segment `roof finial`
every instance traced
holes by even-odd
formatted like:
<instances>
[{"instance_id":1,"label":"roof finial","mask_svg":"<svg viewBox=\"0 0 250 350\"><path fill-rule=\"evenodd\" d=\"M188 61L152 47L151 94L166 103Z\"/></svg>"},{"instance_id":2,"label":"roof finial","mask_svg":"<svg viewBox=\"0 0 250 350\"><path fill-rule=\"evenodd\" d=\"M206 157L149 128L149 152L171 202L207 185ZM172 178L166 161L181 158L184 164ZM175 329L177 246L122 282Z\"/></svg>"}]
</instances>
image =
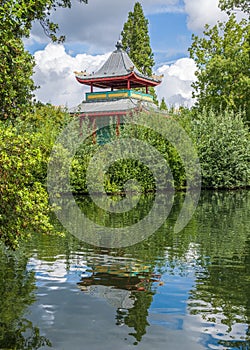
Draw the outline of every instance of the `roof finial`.
<instances>
[{"instance_id":1,"label":"roof finial","mask_svg":"<svg viewBox=\"0 0 250 350\"><path fill-rule=\"evenodd\" d=\"M122 42L120 38L119 39L117 42L116 46L117 50L121 50L123 46L122 47Z\"/></svg>"}]
</instances>

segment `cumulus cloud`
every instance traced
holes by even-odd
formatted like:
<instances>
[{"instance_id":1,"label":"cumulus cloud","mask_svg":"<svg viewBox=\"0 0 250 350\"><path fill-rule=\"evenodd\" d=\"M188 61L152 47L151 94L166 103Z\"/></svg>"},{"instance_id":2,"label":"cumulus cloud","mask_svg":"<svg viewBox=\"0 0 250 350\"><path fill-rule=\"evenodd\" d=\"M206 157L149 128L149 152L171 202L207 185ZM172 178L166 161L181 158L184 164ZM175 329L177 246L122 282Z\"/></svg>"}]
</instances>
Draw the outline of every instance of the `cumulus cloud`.
<instances>
[{"instance_id":1,"label":"cumulus cloud","mask_svg":"<svg viewBox=\"0 0 250 350\"><path fill-rule=\"evenodd\" d=\"M40 87L36 92L36 98L43 103L51 103L55 105L64 105L69 107L78 105L84 99L84 92L90 89L85 88L76 81L74 71L78 71L85 70L89 72L96 71L97 68L101 66L110 54L99 55L93 56L85 54L79 54L74 57L70 56L65 50L64 45L48 44L44 50L37 51L34 56L36 63L34 78L35 84Z\"/></svg>"},{"instance_id":2,"label":"cumulus cloud","mask_svg":"<svg viewBox=\"0 0 250 350\"><path fill-rule=\"evenodd\" d=\"M122 29L124 22L127 20L128 12L132 10L136 0L117 1L111 0L90 0L88 5L82 4L76 0L72 0L72 7L69 9L58 8L52 16L52 20L59 24L61 30L60 34L66 34L68 44L78 44L86 47L89 53L103 53L113 49L113 45L117 40ZM189 30L196 32L202 31L205 23L214 24L219 20L227 19L227 15L218 8L218 0L140 0L146 15L150 15L160 13L186 13L187 17L187 26ZM42 31L40 26L35 22L31 36L31 40L27 41L27 46L35 43L48 42L48 40Z\"/></svg>"},{"instance_id":3,"label":"cumulus cloud","mask_svg":"<svg viewBox=\"0 0 250 350\"><path fill-rule=\"evenodd\" d=\"M79 54L74 57L67 53L63 45L48 44L44 50L37 51L35 54L36 65L34 77L35 83L41 86L36 93L37 99L44 103L51 103L55 105L64 105L70 107L77 106L84 98L84 93L89 91L89 87L85 87L77 82L73 72L83 70L90 72L95 71L104 63L110 54L98 55L94 56L86 54ZM157 73L165 75L162 84L157 88L158 98L165 97L166 102L170 105L178 106L182 105L191 106L193 102L191 96L191 83L195 78L194 74L195 68L195 64L192 59L185 58L177 60L173 65L165 65L159 68Z\"/></svg>"},{"instance_id":4,"label":"cumulus cloud","mask_svg":"<svg viewBox=\"0 0 250 350\"><path fill-rule=\"evenodd\" d=\"M187 20L187 25L190 30L197 32L202 31L205 24L215 25L219 19L221 21L227 20L228 17L225 12L221 11L218 6L219 0L184 0L185 6L185 11L188 17Z\"/></svg>"},{"instance_id":5,"label":"cumulus cloud","mask_svg":"<svg viewBox=\"0 0 250 350\"><path fill-rule=\"evenodd\" d=\"M135 0L118 1L110 0L90 0L87 5L80 3L76 0L72 0L72 7L69 9L58 8L52 16L52 20L59 24L60 34L66 35L68 45L74 43L87 47L89 53L94 53L99 52L103 53L113 49L113 45L118 39L128 15L129 11L133 10ZM180 5L180 0L140 0L146 15L162 12L177 13L183 11L183 5ZM30 40L26 41L27 46L32 44L41 42L48 43L48 39L44 34L39 24L35 23L33 27Z\"/></svg>"},{"instance_id":6,"label":"cumulus cloud","mask_svg":"<svg viewBox=\"0 0 250 350\"><path fill-rule=\"evenodd\" d=\"M164 65L158 69L158 74L165 74L162 83L158 86L157 91L158 97L160 100L164 97L166 101L169 106L179 107L180 106L191 107L195 101L192 98L192 90L191 85L195 78L195 74L196 66L194 60L189 58L184 58L177 60L173 65Z\"/></svg>"}]
</instances>

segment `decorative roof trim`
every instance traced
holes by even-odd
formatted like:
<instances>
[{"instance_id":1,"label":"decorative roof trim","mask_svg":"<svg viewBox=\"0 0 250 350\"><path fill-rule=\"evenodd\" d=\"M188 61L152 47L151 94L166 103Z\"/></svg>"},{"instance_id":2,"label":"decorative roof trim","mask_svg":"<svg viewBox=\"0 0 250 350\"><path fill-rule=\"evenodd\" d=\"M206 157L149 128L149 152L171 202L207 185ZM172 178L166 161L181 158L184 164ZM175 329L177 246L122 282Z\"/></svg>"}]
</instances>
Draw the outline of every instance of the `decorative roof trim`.
<instances>
[{"instance_id":1,"label":"decorative roof trim","mask_svg":"<svg viewBox=\"0 0 250 350\"><path fill-rule=\"evenodd\" d=\"M77 81L82 84L88 85L92 85L98 87L100 86L95 84L98 84L96 83L109 82L115 82L124 81L124 87L129 79L132 82L136 83L140 83L140 85L147 86L156 86L160 84L162 80L158 80L151 78L146 78L148 77L138 75L136 72L133 71L129 73L130 74L120 76L108 77L90 77L82 78L81 76L77 75L76 76ZM106 87L109 87L113 84L105 84L103 84L108 86Z\"/></svg>"},{"instance_id":2,"label":"decorative roof trim","mask_svg":"<svg viewBox=\"0 0 250 350\"><path fill-rule=\"evenodd\" d=\"M142 73L138 70L129 56L126 51L122 50L122 45L119 40L116 45L116 50L112 52L108 59L104 63L95 73L89 74L85 71L79 72L74 72L76 76L77 81L83 84L90 85L97 87L103 88L108 87L112 87L116 88L116 84L113 85L109 82L121 82L118 87L125 86L127 81L131 78L134 83L133 87L152 86L156 86L161 83L163 76L152 75L150 77ZM98 84L103 82L105 84ZM135 85L137 81L138 85ZM121 81L124 80L124 83Z\"/></svg>"}]
</instances>

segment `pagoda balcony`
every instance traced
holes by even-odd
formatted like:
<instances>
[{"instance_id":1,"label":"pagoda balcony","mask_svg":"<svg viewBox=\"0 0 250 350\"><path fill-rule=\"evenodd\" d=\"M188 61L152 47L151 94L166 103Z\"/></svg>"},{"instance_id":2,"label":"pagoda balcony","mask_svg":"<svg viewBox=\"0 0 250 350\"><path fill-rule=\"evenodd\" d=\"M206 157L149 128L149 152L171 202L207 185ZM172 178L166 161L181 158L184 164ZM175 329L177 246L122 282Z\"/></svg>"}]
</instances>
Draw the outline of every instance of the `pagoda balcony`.
<instances>
[{"instance_id":1,"label":"pagoda balcony","mask_svg":"<svg viewBox=\"0 0 250 350\"><path fill-rule=\"evenodd\" d=\"M86 102L103 101L108 101L126 98L131 98L144 101L153 102L153 96L149 94L134 90L124 89L122 90L108 91L104 91L96 92L86 93Z\"/></svg>"}]
</instances>

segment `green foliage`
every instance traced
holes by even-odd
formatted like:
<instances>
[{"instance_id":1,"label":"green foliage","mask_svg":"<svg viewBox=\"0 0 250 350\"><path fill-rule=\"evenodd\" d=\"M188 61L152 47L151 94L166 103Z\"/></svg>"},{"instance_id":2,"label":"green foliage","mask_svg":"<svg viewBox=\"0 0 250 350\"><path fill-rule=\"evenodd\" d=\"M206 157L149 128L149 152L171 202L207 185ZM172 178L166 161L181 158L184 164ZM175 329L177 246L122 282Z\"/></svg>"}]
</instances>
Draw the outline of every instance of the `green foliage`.
<instances>
[{"instance_id":1,"label":"green foliage","mask_svg":"<svg viewBox=\"0 0 250 350\"><path fill-rule=\"evenodd\" d=\"M27 132L32 135L34 135L32 143L32 147L40 149L42 155L40 164L40 168L33 169L36 179L44 185L46 180L48 160L50 156L51 151L55 141L59 133L63 128L71 119L70 115L65 111L59 108L49 105L45 105L45 106L37 104L33 109L33 113L29 114L23 122L19 121L18 125L15 126L18 128L19 133Z\"/></svg>"},{"instance_id":2,"label":"green foliage","mask_svg":"<svg viewBox=\"0 0 250 350\"><path fill-rule=\"evenodd\" d=\"M128 153L127 159L123 153L123 159L112 164L107 171L103 180L105 190L109 193L123 193L125 190L124 186L128 180L136 180L139 186L134 183L130 189L136 192L150 192L155 190L155 181L151 172L147 167L139 161L130 157ZM125 123L120 130L120 138L135 138L148 144L159 151L166 160L170 167L174 178L174 184L176 188L184 188L186 181L186 174L180 157L176 149L172 146L170 142L166 140L156 132L150 129L136 126L135 125L131 126L131 123ZM93 144L93 139L89 138L79 149L74 158L71 170L71 185L74 193L87 193L86 176L88 165L90 160L97 151L98 154L98 148L101 149L101 145ZM151 160L152 154L145 154L145 159L147 156L149 161ZM116 138L114 134L110 141Z\"/></svg>"},{"instance_id":3,"label":"green foliage","mask_svg":"<svg viewBox=\"0 0 250 350\"><path fill-rule=\"evenodd\" d=\"M39 328L33 325L24 315L28 306L32 304L35 300L34 292L36 288L34 272L26 270L28 258L23 251L16 253L8 251L0 244L0 292L1 296L0 315L0 348L16 350L20 349L25 350L34 350L46 346L51 346L51 344L47 338L40 335Z\"/></svg>"},{"instance_id":4,"label":"green foliage","mask_svg":"<svg viewBox=\"0 0 250 350\"><path fill-rule=\"evenodd\" d=\"M61 41L64 37L58 38L56 36L58 26L49 19L50 12L54 10L58 7L71 7L71 0L44 0L36 1L30 0L26 1L10 0L6 1L0 0L0 120L11 120L12 122L18 117L24 118L29 113L32 102L33 92L35 88L32 78L34 63L34 59L24 48L22 37L29 37L32 24L34 20L39 20L46 34L54 41Z\"/></svg>"},{"instance_id":5,"label":"green foliage","mask_svg":"<svg viewBox=\"0 0 250 350\"><path fill-rule=\"evenodd\" d=\"M32 144L34 140L29 134L25 134L19 135L16 129L9 127L4 128L1 124L0 141L0 214L0 238L10 247L15 248L18 244L19 240L25 238L35 231L48 232L51 228L48 218L49 211L48 206L48 197L46 192L41 183L37 181L33 173L36 170L40 168L41 164L42 155L39 148L33 148Z\"/></svg>"},{"instance_id":6,"label":"green foliage","mask_svg":"<svg viewBox=\"0 0 250 350\"><path fill-rule=\"evenodd\" d=\"M141 4L137 1L134 6L133 12L129 12L128 19L124 26L121 34L122 36L122 44L124 49L129 52L129 55L132 60L137 68L144 74L150 76L152 75L152 69L155 63L153 54L150 43L150 39L148 31L148 20L145 18ZM149 87L149 92L153 97L155 105L159 105L158 104L157 96L153 87Z\"/></svg>"},{"instance_id":7,"label":"green foliage","mask_svg":"<svg viewBox=\"0 0 250 350\"><path fill-rule=\"evenodd\" d=\"M0 19L1 27L13 32L14 37L18 38L25 37L29 36L33 21L38 20L41 24L46 34L54 41L58 40L55 35L58 28L58 25L50 21L49 17L52 11L55 11L57 7L67 8L71 8L71 0L45 0L35 1L31 0L25 1L9 0L7 1L1 0ZM88 3L86 0L80 0L80 2ZM63 39L62 36L59 41Z\"/></svg>"},{"instance_id":8,"label":"green foliage","mask_svg":"<svg viewBox=\"0 0 250 350\"><path fill-rule=\"evenodd\" d=\"M248 130L243 121L241 115L226 111L218 114L212 111L205 111L196 115L191 121L191 135L196 145L202 169L202 184L203 188L231 188L249 186L250 182L250 164L249 160L250 148L250 143Z\"/></svg>"},{"instance_id":9,"label":"green foliage","mask_svg":"<svg viewBox=\"0 0 250 350\"><path fill-rule=\"evenodd\" d=\"M160 105L160 110L168 110L166 103L164 98L162 98Z\"/></svg>"},{"instance_id":10,"label":"green foliage","mask_svg":"<svg viewBox=\"0 0 250 350\"><path fill-rule=\"evenodd\" d=\"M77 152L72 162L71 167L71 177L70 182L74 193L86 193L88 192L86 180L86 175L88 166L91 159L93 157L99 146L93 143L92 137L85 142L83 144Z\"/></svg>"},{"instance_id":11,"label":"green foliage","mask_svg":"<svg viewBox=\"0 0 250 350\"><path fill-rule=\"evenodd\" d=\"M13 32L2 27L2 20L0 16L0 120L5 120L7 119L12 121L19 117L25 117L30 109L31 105L32 92L34 89L34 84L31 78L33 73L34 61L31 55L25 50L21 39L14 37Z\"/></svg>"},{"instance_id":12,"label":"green foliage","mask_svg":"<svg viewBox=\"0 0 250 350\"><path fill-rule=\"evenodd\" d=\"M122 34L122 44L125 50L129 50L129 55L132 60L140 71L148 76L152 76L152 68L154 65L153 53L150 44L150 38L148 32L148 20L145 18L141 4L137 1L134 6L133 12L129 12L128 19L123 28Z\"/></svg>"},{"instance_id":13,"label":"green foliage","mask_svg":"<svg viewBox=\"0 0 250 350\"><path fill-rule=\"evenodd\" d=\"M193 42L189 50L191 58L195 60L198 69L196 73L197 79L193 84L194 90L193 97L197 98L196 107L201 111L205 108L208 110L212 109L218 112L225 109L232 110L236 112L245 111L248 121L250 117L250 73L249 69L250 63L250 42L249 38L250 34L250 23L244 19L239 24L236 20L235 16L231 15L230 19L225 23L221 23L211 28L207 24L204 31L204 36L200 37L193 35Z\"/></svg>"},{"instance_id":14,"label":"green foliage","mask_svg":"<svg viewBox=\"0 0 250 350\"><path fill-rule=\"evenodd\" d=\"M48 200L48 195L45 189L45 185L48 159L54 142L58 133L68 118L67 114L53 107L48 106L35 109L35 113L24 121L19 121L15 126L9 125L4 122L0 122L0 239L8 246L12 248L16 248L20 240L25 239L35 232L44 232L42 233L55 232L50 222L51 209Z\"/></svg>"},{"instance_id":15,"label":"green foliage","mask_svg":"<svg viewBox=\"0 0 250 350\"><path fill-rule=\"evenodd\" d=\"M228 14L232 13L232 11L236 10L240 10L246 13L250 14L250 5L249 0L219 0L219 6L222 10L226 10Z\"/></svg>"}]
</instances>

